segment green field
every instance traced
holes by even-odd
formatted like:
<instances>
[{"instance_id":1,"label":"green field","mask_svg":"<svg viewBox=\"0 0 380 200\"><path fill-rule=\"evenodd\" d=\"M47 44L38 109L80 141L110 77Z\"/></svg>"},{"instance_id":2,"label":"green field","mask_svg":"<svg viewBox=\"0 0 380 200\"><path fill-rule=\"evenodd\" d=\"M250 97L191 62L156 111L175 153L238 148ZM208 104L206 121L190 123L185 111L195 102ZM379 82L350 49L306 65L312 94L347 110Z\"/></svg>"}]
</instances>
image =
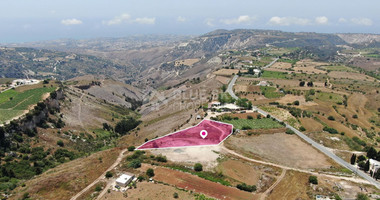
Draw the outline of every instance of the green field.
<instances>
[{"instance_id":1,"label":"green field","mask_svg":"<svg viewBox=\"0 0 380 200\"><path fill-rule=\"evenodd\" d=\"M270 71L263 71L263 72L261 76L261 77L266 78L271 78L282 79L286 79L288 74L289 73L284 72Z\"/></svg>"},{"instance_id":2,"label":"green field","mask_svg":"<svg viewBox=\"0 0 380 200\"><path fill-rule=\"evenodd\" d=\"M284 96L284 94L276 91L276 88L267 86L260 86L261 91L263 92L265 97L268 98L278 98Z\"/></svg>"},{"instance_id":3,"label":"green field","mask_svg":"<svg viewBox=\"0 0 380 200\"><path fill-rule=\"evenodd\" d=\"M272 119L268 118L263 118L261 119L239 119L233 120L235 119L229 120L224 120L222 121L228 123L233 124L233 125L235 129L243 129L243 127L249 127L252 129L265 129L280 128L284 126L280 124Z\"/></svg>"},{"instance_id":4,"label":"green field","mask_svg":"<svg viewBox=\"0 0 380 200\"><path fill-rule=\"evenodd\" d=\"M326 70L333 71L337 71L352 72L356 72L355 70L349 67L345 66L324 66L321 68Z\"/></svg>"},{"instance_id":5,"label":"green field","mask_svg":"<svg viewBox=\"0 0 380 200\"><path fill-rule=\"evenodd\" d=\"M324 101L335 102L333 103L343 102L344 98L340 95L339 94L323 92L319 92L319 94L317 91L316 95L316 99L318 99Z\"/></svg>"},{"instance_id":6,"label":"green field","mask_svg":"<svg viewBox=\"0 0 380 200\"><path fill-rule=\"evenodd\" d=\"M38 102L42 100L43 93L44 94L49 93L55 90L55 87L41 87L43 88L38 88L32 89L22 92L15 91L14 89L9 90L2 93L0 93L0 123L4 123L3 122L11 119L23 113L23 111L28 109L31 105L37 104Z\"/></svg>"}]
</instances>

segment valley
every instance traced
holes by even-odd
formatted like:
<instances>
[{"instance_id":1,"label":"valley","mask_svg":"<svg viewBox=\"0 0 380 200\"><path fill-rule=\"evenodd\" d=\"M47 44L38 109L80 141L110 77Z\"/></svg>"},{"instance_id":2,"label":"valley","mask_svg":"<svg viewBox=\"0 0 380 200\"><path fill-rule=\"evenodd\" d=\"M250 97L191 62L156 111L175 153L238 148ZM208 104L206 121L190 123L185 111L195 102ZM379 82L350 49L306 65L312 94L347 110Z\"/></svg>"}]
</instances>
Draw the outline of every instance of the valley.
<instances>
[{"instance_id":1,"label":"valley","mask_svg":"<svg viewBox=\"0 0 380 200\"><path fill-rule=\"evenodd\" d=\"M0 141L2 146L0 188L3 197L9 199L21 199L27 196L33 199L226 199L314 199L319 195L334 198L351 199L362 193L375 199L379 192L380 171L375 171L375 164L380 158L380 108L378 50L380 46L366 47L368 41L353 34L296 33L266 30L217 30L197 37L175 37L131 38L67 41L58 46L56 41L9 45L0 49L1 78L0 83L2 89L9 88L9 81L27 76L41 80L39 84L22 86L0 93ZM173 132L173 140L195 142L187 138L196 125L206 122L231 124L232 134L212 143L205 141L225 133L216 131L207 124L201 129L210 132L204 138L196 138L198 145L151 145L146 149L138 148ZM124 186L117 183L122 174L134 174L133 180ZM198 137L200 129L193 133Z\"/></svg>"}]
</instances>

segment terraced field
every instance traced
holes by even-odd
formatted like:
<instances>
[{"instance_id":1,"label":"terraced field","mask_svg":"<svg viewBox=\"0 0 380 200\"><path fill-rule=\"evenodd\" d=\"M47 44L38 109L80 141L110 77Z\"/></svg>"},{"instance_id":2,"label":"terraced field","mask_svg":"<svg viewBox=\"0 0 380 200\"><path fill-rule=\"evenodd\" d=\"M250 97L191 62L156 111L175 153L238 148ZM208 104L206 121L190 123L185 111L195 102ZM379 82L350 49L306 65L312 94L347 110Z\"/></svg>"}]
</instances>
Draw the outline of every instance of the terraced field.
<instances>
[{"instance_id":1,"label":"terraced field","mask_svg":"<svg viewBox=\"0 0 380 200\"><path fill-rule=\"evenodd\" d=\"M44 94L49 93L55 90L57 88L53 87L40 87L42 88L38 88L27 90L23 92L19 92L13 89L0 93L0 123L4 123L4 122L22 114L25 110L28 110L30 106L36 104L40 101L41 101Z\"/></svg>"},{"instance_id":2,"label":"terraced field","mask_svg":"<svg viewBox=\"0 0 380 200\"><path fill-rule=\"evenodd\" d=\"M234 128L239 129L266 129L279 128L284 127L276 121L273 120L268 118L264 118L262 119L241 119L223 120L223 122L229 123L234 125Z\"/></svg>"}]
</instances>

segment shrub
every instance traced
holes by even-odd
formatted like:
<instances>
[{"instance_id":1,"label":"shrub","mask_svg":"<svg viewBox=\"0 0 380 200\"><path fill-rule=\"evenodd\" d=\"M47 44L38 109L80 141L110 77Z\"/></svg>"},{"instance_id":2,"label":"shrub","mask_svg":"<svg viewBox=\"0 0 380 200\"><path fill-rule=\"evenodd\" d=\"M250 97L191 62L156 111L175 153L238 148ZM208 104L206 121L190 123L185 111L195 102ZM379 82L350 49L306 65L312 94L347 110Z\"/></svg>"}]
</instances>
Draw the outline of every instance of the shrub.
<instances>
[{"instance_id":1,"label":"shrub","mask_svg":"<svg viewBox=\"0 0 380 200\"><path fill-rule=\"evenodd\" d=\"M287 134L291 134L289 135L295 134L294 131L288 128L288 130L287 128L285 133Z\"/></svg>"},{"instance_id":2,"label":"shrub","mask_svg":"<svg viewBox=\"0 0 380 200\"><path fill-rule=\"evenodd\" d=\"M360 193L358 193L356 197L356 200L369 200L369 198L366 194Z\"/></svg>"},{"instance_id":3,"label":"shrub","mask_svg":"<svg viewBox=\"0 0 380 200\"><path fill-rule=\"evenodd\" d=\"M318 180L316 176L309 176L309 183L317 185L318 184Z\"/></svg>"},{"instance_id":4,"label":"shrub","mask_svg":"<svg viewBox=\"0 0 380 200\"><path fill-rule=\"evenodd\" d=\"M146 174L148 177L152 177L156 174L154 174L154 170L152 168L148 168L150 169L147 169Z\"/></svg>"},{"instance_id":5,"label":"shrub","mask_svg":"<svg viewBox=\"0 0 380 200\"><path fill-rule=\"evenodd\" d=\"M135 146L129 146L128 148L128 152L129 150L130 152L135 150Z\"/></svg>"},{"instance_id":6,"label":"shrub","mask_svg":"<svg viewBox=\"0 0 380 200\"><path fill-rule=\"evenodd\" d=\"M58 140L57 142L57 146L58 144L61 148L62 147L64 146L64 142L62 140Z\"/></svg>"},{"instance_id":7,"label":"shrub","mask_svg":"<svg viewBox=\"0 0 380 200\"><path fill-rule=\"evenodd\" d=\"M238 184L237 187L238 189L249 192L253 192L256 191L257 187L256 189L256 185L248 185L244 183L240 184Z\"/></svg>"},{"instance_id":8,"label":"shrub","mask_svg":"<svg viewBox=\"0 0 380 200\"><path fill-rule=\"evenodd\" d=\"M334 121L336 119L332 116L328 116L328 120Z\"/></svg>"},{"instance_id":9,"label":"shrub","mask_svg":"<svg viewBox=\"0 0 380 200\"><path fill-rule=\"evenodd\" d=\"M97 185L95 189L96 192L100 192L102 189L103 188L99 185Z\"/></svg>"},{"instance_id":10,"label":"shrub","mask_svg":"<svg viewBox=\"0 0 380 200\"><path fill-rule=\"evenodd\" d=\"M105 176L106 178L110 178L113 177L113 173L111 171L107 171Z\"/></svg>"},{"instance_id":11,"label":"shrub","mask_svg":"<svg viewBox=\"0 0 380 200\"><path fill-rule=\"evenodd\" d=\"M128 167L132 168L136 168L134 169L139 168L141 167L141 161L138 159L134 159L136 160L132 160L128 165Z\"/></svg>"},{"instance_id":12,"label":"shrub","mask_svg":"<svg viewBox=\"0 0 380 200\"><path fill-rule=\"evenodd\" d=\"M177 199L178 198L179 198L178 192L177 194L176 191L173 195L173 198Z\"/></svg>"},{"instance_id":13,"label":"shrub","mask_svg":"<svg viewBox=\"0 0 380 200\"><path fill-rule=\"evenodd\" d=\"M249 115L248 114L247 119L253 119L253 116Z\"/></svg>"},{"instance_id":14,"label":"shrub","mask_svg":"<svg viewBox=\"0 0 380 200\"><path fill-rule=\"evenodd\" d=\"M165 156L160 155L156 157L156 160L159 162L167 162L167 160L166 156Z\"/></svg>"},{"instance_id":15,"label":"shrub","mask_svg":"<svg viewBox=\"0 0 380 200\"><path fill-rule=\"evenodd\" d=\"M203 169L203 168L202 164L198 163L197 162L194 166L194 170L197 171L202 171Z\"/></svg>"},{"instance_id":16,"label":"shrub","mask_svg":"<svg viewBox=\"0 0 380 200\"><path fill-rule=\"evenodd\" d=\"M325 126L323 129L323 131L329 132L331 134L338 134L338 131L336 129L329 127Z\"/></svg>"},{"instance_id":17,"label":"shrub","mask_svg":"<svg viewBox=\"0 0 380 200\"><path fill-rule=\"evenodd\" d=\"M300 129L300 131L306 131L305 127L301 126Z\"/></svg>"},{"instance_id":18,"label":"shrub","mask_svg":"<svg viewBox=\"0 0 380 200\"><path fill-rule=\"evenodd\" d=\"M298 100L297 100L292 103L297 106L300 104Z\"/></svg>"},{"instance_id":19,"label":"shrub","mask_svg":"<svg viewBox=\"0 0 380 200\"><path fill-rule=\"evenodd\" d=\"M351 116L355 119L357 119L358 118L357 114L353 114L355 115Z\"/></svg>"},{"instance_id":20,"label":"shrub","mask_svg":"<svg viewBox=\"0 0 380 200\"><path fill-rule=\"evenodd\" d=\"M246 125L244 126L242 126L242 130L248 130L252 129L250 126Z\"/></svg>"}]
</instances>

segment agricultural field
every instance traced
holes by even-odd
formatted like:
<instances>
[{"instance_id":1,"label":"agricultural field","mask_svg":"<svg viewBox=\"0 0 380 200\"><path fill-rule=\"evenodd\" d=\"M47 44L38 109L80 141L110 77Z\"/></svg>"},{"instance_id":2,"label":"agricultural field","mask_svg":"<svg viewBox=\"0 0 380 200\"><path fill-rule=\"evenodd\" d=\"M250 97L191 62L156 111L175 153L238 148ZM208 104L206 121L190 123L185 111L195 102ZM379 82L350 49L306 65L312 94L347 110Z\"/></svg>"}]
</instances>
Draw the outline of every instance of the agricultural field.
<instances>
[{"instance_id":1,"label":"agricultural field","mask_svg":"<svg viewBox=\"0 0 380 200\"><path fill-rule=\"evenodd\" d=\"M357 71L349 67L341 65L335 65L333 66L324 66L320 68L327 70L328 71L338 71L351 72L355 72Z\"/></svg>"},{"instance_id":2,"label":"agricultural field","mask_svg":"<svg viewBox=\"0 0 380 200\"><path fill-rule=\"evenodd\" d=\"M267 78L282 79L287 79L288 72L287 74L287 72L283 72L269 71L266 70L265 72L264 70L261 76L263 78Z\"/></svg>"},{"instance_id":3,"label":"agricultural field","mask_svg":"<svg viewBox=\"0 0 380 200\"><path fill-rule=\"evenodd\" d=\"M234 119L228 120L224 119L223 122L233 124L235 129L247 129L245 130L254 129L267 129L280 128L284 126L280 124L272 119L267 118L263 118L261 119Z\"/></svg>"},{"instance_id":4,"label":"agricultural field","mask_svg":"<svg viewBox=\"0 0 380 200\"><path fill-rule=\"evenodd\" d=\"M0 110L2 111L0 114L0 123L3 123L9 120L22 114L27 110L33 105L37 104L38 102L42 100L44 95L53 91L57 88L55 87L42 87L38 88L27 90L21 92L14 89L8 90L0 94Z\"/></svg>"},{"instance_id":5,"label":"agricultural field","mask_svg":"<svg viewBox=\"0 0 380 200\"><path fill-rule=\"evenodd\" d=\"M278 98L284 96L284 94L276 91L276 88L267 86L260 86L260 88L265 97L270 99L273 98Z\"/></svg>"},{"instance_id":6,"label":"agricultural field","mask_svg":"<svg viewBox=\"0 0 380 200\"><path fill-rule=\"evenodd\" d=\"M336 103L343 102L344 99L343 96L340 95L335 93L321 92L317 92L316 95L316 99L323 101L331 102Z\"/></svg>"}]
</instances>

